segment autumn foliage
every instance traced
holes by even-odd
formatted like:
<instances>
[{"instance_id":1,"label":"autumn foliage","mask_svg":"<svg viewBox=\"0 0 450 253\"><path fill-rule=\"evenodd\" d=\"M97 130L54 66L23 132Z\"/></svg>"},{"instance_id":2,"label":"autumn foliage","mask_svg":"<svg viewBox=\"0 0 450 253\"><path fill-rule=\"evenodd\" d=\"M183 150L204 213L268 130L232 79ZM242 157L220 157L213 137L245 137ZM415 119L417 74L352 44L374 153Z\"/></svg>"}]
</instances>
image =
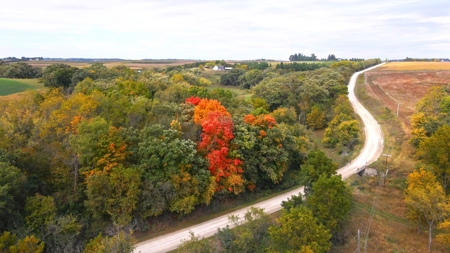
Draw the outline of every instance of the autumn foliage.
<instances>
[{"instance_id":1,"label":"autumn foliage","mask_svg":"<svg viewBox=\"0 0 450 253\"><path fill-rule=\"evenodd\" d=\"M243 172L242 167L243 162L239 159L230 157L229 146L234 137L233 132L233 124L231 116L221 104L217 100L201 99L192 96L185 101L188 103L196 104L194 112L194 122L202 126L201 140L198 144L198 149L204 151L209 162L209 170L218 184L216 191L224 189L237 194L243 190L243 185L244 181L242 177Z\"/></svg>"},{"instance_id":2,"label":"autumn foliage","mask_svg":"<svg viewBox=\"0 0 450 253\"><path fill-rule=\"evenodd\" d=\"M195 106L199 104L197 103L199 103L201 99L198 97L196 97L192 96L188 98L184 101L187 103L190 103L194 105Z\"/></svg>"},{"instance_id":3,"label":"autumn foliage","mask_svg":"<svg viewBox=\"0 0 450 253\"><path fill-rule=\"evenodd\" d=\"M226 109L219 101L211 99L201 99L195 107L194 116L194 122L199 125L201 125L204 118L206 118L210 112L216 112L225 116L231 118L230 112L229 114Z\"/></svg>"},{"instance_id":4,"label":"autumn foliage","mask_svg":"<svg viewBox=\"0 0 450 253\"><path fill-rule=\"evenodd\" d=\"M234 138L233 131L233 123L230 117L227 116L218 112L210 112L201 124L203 132L201 136L201 141L198 146L200 149L204 149L208 152L214 149L220 149L224 147L228 147L229 142Z\"/></svg>"},{"instance_id":5,"label":"autumn foliage","mask_svg":"<svg viewBox=\"0 0 450 253\"><path fill-rule=\"evenodd\" d=\"M271 128L275 126L276 126L276 121L272 116L265 114L267 115L261 115L255 116L251 114L249 114L244 117L244 122L255 126Z\"/></svg>"}]
</instances>

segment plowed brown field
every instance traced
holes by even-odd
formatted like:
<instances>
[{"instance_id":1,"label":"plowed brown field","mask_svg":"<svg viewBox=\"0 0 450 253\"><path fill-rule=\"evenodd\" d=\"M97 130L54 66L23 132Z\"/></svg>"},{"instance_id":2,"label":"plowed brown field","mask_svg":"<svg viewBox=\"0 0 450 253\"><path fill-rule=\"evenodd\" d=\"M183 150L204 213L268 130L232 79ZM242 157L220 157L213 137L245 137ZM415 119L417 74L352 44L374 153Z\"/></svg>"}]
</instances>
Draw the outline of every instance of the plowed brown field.
<instances>
[{"instance_id":1,"label":"plowed brown field","mask_svg":"<svg viewBox=\"0 0 450 253\"><path fill-rule=\"evenodd\" d=\"M398 68L398 63L391 63L384 65L387 67L379 68L365 73L366 85L370 86L369 92L385 102L386 106L395 113L397 110L398 103L400 103L399 110L399 118L403 121L406 126L410 126L410 117L414 112L416 103L425 95L430 87L435 86L441 86L450 84L450 70L430 70L429 71L430 63L422 65L424 70L417 70L418 66L417 63L408 66L415 70L391 70ZM444 69L450 65L449 63L435 63L437 64L432 64L434 68L438 69L440 64L442 69ZM402 68L407 69L408 65L403 65ZM393 67L390 67L389 64L397 64Z\"/></svg>"}]
</instances>

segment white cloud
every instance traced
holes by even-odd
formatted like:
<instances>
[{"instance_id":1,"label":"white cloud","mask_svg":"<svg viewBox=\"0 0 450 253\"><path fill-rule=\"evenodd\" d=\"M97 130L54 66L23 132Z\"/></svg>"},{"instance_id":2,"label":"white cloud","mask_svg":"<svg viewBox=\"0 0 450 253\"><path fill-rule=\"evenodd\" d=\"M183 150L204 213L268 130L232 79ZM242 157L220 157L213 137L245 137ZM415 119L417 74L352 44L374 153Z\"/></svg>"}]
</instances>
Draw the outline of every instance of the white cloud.
<instances>
[{"instance_id":1,"label":"white cloud","mask_svg":"<svg viewBox=\"0 0 450 253\"><path fill-rule=\"evenodd\" d=\"M35 1L27 0L17 0L5 2L0 10L0 57L17 56L28 54L55 57L102 57L147 58L244 59L264 58L285 59L292 53L315 54L322 58L333 52L339 57L357 57L404 58L407 52L409 57L427 57L434 44L443 45L450 43L450 4L443 1L396 1L382 0L371 2L359 0L295 1L244 1L240 0L220 1L193 0L189 1L99 0L58 1L48 0ZM450 57L450 50L439 45L441 57Z\"/></svg>"}]
</instances>

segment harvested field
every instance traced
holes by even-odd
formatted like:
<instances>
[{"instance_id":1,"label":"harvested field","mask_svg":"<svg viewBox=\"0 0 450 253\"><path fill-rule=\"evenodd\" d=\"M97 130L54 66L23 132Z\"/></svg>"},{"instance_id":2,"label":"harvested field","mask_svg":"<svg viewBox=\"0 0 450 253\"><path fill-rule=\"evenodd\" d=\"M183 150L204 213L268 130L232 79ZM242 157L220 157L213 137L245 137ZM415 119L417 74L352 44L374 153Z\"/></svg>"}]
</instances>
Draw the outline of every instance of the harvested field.
<instances>
[{"instance_id":1,"label":"harvested field","mask_svg":"<svg viewBox=\"0 0 450 253\"><path fill-rule=\"evenodd\" d=\"M26 62L35 67L45 67L49 65L58 63L67 64L74 67L83 68L88 67L96 63L103 63L107 67L111 68L116 66L123 65L132 69L144 69L163 68L171 66L176 66L193 63L198 62L194 60L126 60L122 61L90 61L86 62L78 61L38 61Z\"/></svg>"},{"instance_id":2,"label":"harvested field","mask_svg":"<svg viewBox=\"0 0 450 253\"><path fill-rule=\"evenodd\" d=\"M410 117L414 112L416 103L425 95L430 87L435 86L442 86L450 84L450 70L419 70L413 71L409 70L397 71L393 71L388 68L379 68L365 73L366 84L370 87L369 91L377 97L383 100L386 105L391 111L396 112L398 104L400 102L399 112L399 116L406 126L410 126Z\"/></svg>"},{"instance_id":3,"label":"harvested field","mask_svg":"<svg viewBox=\"0 0 450 253\"><path fill-rule=\"evenodd\" d=\"M378 68L378 70L390 70L394 71L405 70L410 70L414 71L415 70L450 70L450 62L393 62L385 64L381 67Z\"/></svg>"}]
</instances>

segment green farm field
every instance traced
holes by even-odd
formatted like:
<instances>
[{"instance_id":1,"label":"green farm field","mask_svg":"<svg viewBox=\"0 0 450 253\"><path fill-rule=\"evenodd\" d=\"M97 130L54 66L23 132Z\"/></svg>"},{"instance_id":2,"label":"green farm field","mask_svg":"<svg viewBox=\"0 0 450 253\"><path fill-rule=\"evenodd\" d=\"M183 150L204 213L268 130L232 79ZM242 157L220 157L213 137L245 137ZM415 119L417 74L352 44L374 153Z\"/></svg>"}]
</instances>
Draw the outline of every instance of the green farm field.
<instances>
[{"instance_id":1,"label":"green farm field","mask_svg":"<svg viewBox=\"0 0 450 253\"><path fill-rule=\"evenodd\" d=\"M26 90L33 90L43 88L44 86L43 84L38 82L38 79L16 79L0 78L0 96L5 96L16 93L22 92Z\"/></svg>"}]
</instances>

